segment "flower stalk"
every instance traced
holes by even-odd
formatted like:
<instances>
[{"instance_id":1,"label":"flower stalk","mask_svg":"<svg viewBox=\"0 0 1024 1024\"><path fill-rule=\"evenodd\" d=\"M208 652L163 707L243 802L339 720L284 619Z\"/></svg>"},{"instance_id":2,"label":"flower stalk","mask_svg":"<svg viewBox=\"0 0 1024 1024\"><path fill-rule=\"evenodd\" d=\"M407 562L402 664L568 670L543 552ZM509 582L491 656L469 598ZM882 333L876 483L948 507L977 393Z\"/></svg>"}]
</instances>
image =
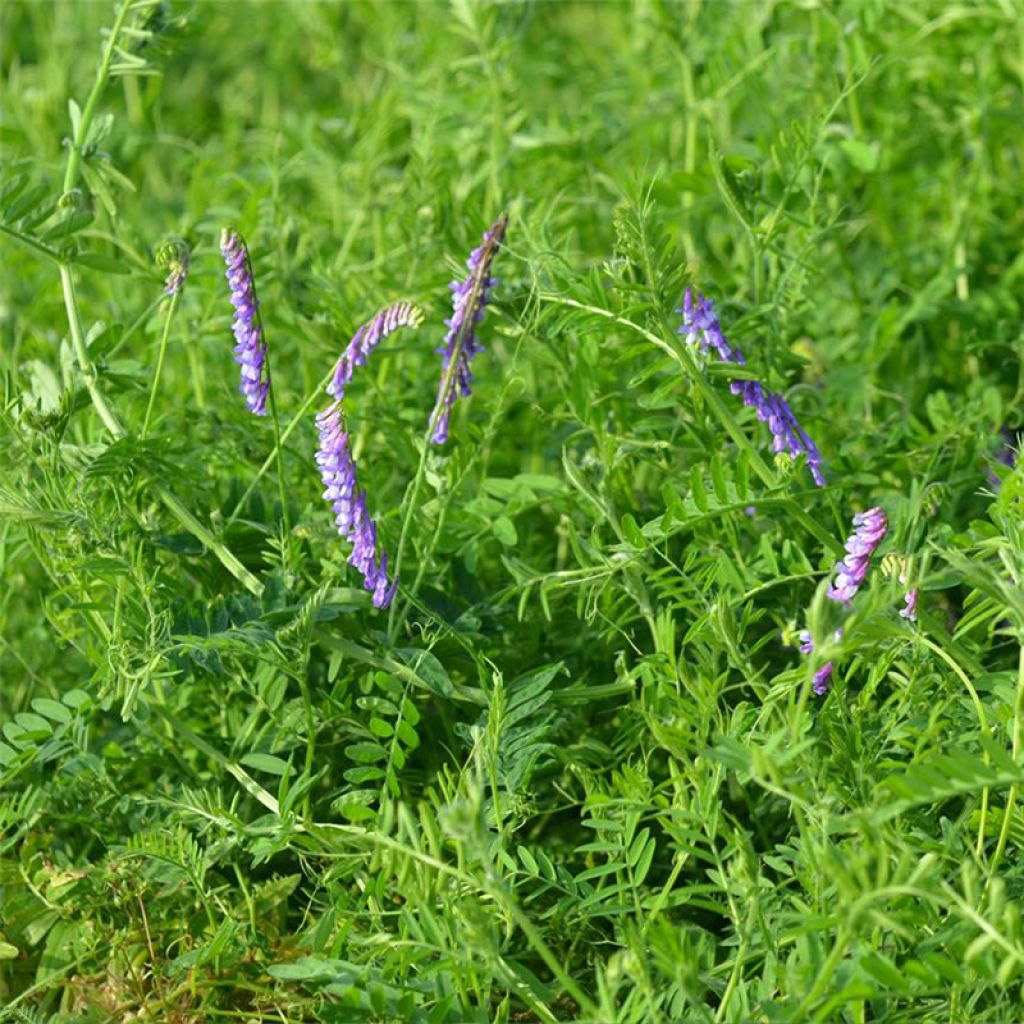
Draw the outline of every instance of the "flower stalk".
<instances>
[{"instance_id":1,"label":"flower stalk","mask_svg":"<svg viewBox=\"0 0 1024 1024\"><path fill-rule=\"evenodd\" d=\"M421 310L410 302L398 302L382 309L370 320L359 327L333 368L325 387L326 392L334 401L315 417L319 436L316 460L324 487L323 497L330 503L339 535L353 545L349 562L363 574L365 587L372 592L373 605L385 609L392 603L399 577L389 580L386 553L381 552L378 558L377 526L368 513L366 492L358 490L356 468L342 403L346 387L351 381L355 367L364 365L372 352L385 338L402 327L419 327L423 319Z\"/></svg>"},{"instance_id":2,"label":"flower stalk","mask_svg":"<svg viewBox=\"0 0 1024 1024\"><path fill-rule=\"evenodd\" d=\"M484 235L480 245L473 250L467 261L468 275L463 281L453 280L449 286L453 293L453 314L445 323L448 328L444 344L438 351L442 356L442 375L436 403L429 422L430 440L436 444L443 444L447 440L451 413L457 394L468 398L473 380L469 362L483 349L476 334L476 325L482 320L491 289L499 282L490 276L491 266L504 237L508 222L508 213L503 213Z\"/></svg>"}]
</instances>

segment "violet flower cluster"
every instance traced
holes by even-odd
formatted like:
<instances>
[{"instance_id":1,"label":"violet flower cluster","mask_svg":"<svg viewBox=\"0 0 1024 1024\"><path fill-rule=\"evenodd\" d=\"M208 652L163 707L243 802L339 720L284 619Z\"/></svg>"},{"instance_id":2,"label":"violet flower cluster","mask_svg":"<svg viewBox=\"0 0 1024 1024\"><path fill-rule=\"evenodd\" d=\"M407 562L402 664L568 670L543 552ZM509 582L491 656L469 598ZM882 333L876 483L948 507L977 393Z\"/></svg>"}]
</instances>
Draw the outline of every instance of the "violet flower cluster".
<instances>
[{"instance_id":1,"label":"violet flower cluster","mask_svg":"<svg viewBox=\"0 0 1024 1024\"><path fill-rule=\"evenodd\" d=\"M419 327L424 319L421 310L412 303L401 301L382 309L368 322L360 326L336 364L332 379L326 390L329 395L340 400L344 395L345 388L351 381L355 367L364 365L372 351L388 336L401 327Z\"/></svg>"},{"instance_id":2,"label":"violet flower cluster","mask_svg":"<svg viewBox=\"0 0 1024 1024\"><path fill-rule=\"evenodd\" d=\"M247 247L238 233L224 228L220 242L221 252L226 265L226 276L231 288L231 301L236 312L232 326L236 342L234 349L235 360L241 367L240 393L244 396L248 409L256 415L265 415L270 382L270 375L267 352Z\"/></svg>"},{"instance_id":3,"label":"violet flower cluster","mask_svg":"<svg viewBox=\"0 0 1024 1024\"><path fill-rule=\"evenodd\" d=\"M353 547L348 561L362 573L365 587L373 592L373 604L379 608L388 608L397 589L397 579L389 582L387 572L387 554L381 551L378 559L377 528L367 510L366 491L358 489L355 462L353 458L341 400L346 386L351 381L354 368L364 364L372 351L390 334L402 327L418 327L422 322L422 312L410 302L398 302L380 311L368 322L360 326L336 364L326 391L333 399L332 403L316 417L319 439L316 458L324 488L323 496L331 505L337 530Z\"/></svg>"},{"instance_id":4,"label":"violet flower cluster","mask_svg":"<svg viewBox=\"0 0 1024 1024\"><path fill-rule=\"evenodd\" d=\"M846 558L835 566L835 577L827 592L828 598L848 606L866 577L872 555L887 531L887 521L884 511L878 506L852 517L856 529L845 545Z\"/></svg>"},{"instance_id":5,"label":"violet flower cluster","mask_svg":"<svg viewBox=\"0 0 1024 1024\"><path fill-rule=\"evenodd\" d=\"M887 521L884 511L879 507L874 507L866 512L853 516L853 523L856 529L845 545L846 557L835 566L835 575L826 592L827 598L845 606L849 605L866 578L872 555L887 532ZM834 665L833 661L828 661L816 671L813 677L813 689L816 694L823 695L830 688ZM800 652L808 654L814 651L813 640L809 631L805 629L800 632ZM837 641L842 638L843 632L841 628L834 634ZM916 613L916 590L913 606Z\"/></svg>"},{"instance_id":6,"label":"violet flower cluster","mask_svg":"<svg viewBox=\"0 0 1024 1024\"><path fill-rule=\"evenodd\" d=\"M473 380L469 365L473 357L483 349L476 335L476 325L482 320L491 289L499 282L490 275L491 265L503 239L508 222L508 215L504 213L484 235L480 245L473 250L467 262L469 274L463 281L453 280L450 284L453 294L453 312L451 318L444 320L448 329L444 345L437 350L442 356L442 374L437 400L430 419L432 430L431 440L438 445L447 441L451 413L457 394L468 398Z\"/></svg>"},{"instance_id":7,"label":"violet flower cluster","mask_svg":"<svg viewBox=\"0 0 1024 1024\"><path fill-rule=\"evenodd\" d=\"M348 561L363 574L365 587L373 592L373 605L385 609L391 602L397 588L397 578L389 584L387 573L387 555L383 552L377 559L377 528L367 511L365 490L357 491L356 465L351 453L349 436L340 400L336 400L316 417L319 439L316 458L324 488L323 496L331 505L337 529L342 538L351 541L353 548Z\"/></svg>"},{"instance_id":8,"label":"violet flower cluster","mask_svg":"<svg viewBox=\"0 0 1024 1024\"><path fill-rule=\"evenodd\" d=\"M775 453L785 452L794 458L805 454L810 472L817 486L826 486L821 457L818 449L801 427L788 403L781 394L768 391L760 382L743 378L732 381L730 387L731 393L741 396L744 404L753 407L759 420L766 422L773 436L772 449ZM729 344L723 333L712 302L698 293L695 299L689 286L685 293L683 306L676 310L684 317L679 332L690 346L696 344L705 356L713 348L721 362L744 366L746 362L741 350Z\"/></svg>"}]
</instances>

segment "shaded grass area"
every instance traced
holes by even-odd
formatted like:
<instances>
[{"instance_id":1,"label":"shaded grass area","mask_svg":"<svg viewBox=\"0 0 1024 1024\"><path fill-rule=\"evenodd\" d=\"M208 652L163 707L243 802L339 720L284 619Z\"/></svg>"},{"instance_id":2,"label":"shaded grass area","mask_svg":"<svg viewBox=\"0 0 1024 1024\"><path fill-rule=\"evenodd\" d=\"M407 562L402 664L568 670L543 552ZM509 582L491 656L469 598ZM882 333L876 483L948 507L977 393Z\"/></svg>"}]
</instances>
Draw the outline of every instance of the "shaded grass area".
<instances>
[{"instance_id":1,"label":"shaded grass area","mask_svg":"<svg viewBox=\"0 0 1024 1024\"><path fill-rule=\"evenodd\" d=\"M1024 419L1021 232L1022 16L1017 4L442 3L143 3L7 3L3 12L0 568L0 1021L845 1021L997 1021L1020 1017L1024 940L1020 928L1024 698L1024 479L996 458ZM333 528L313 459L323 380L356 328L387 303L406 299L424 308L424 326L386 339L345 395L353 446L383 547L393 553L409 522L393 613L375 611ZM424 448L454 276L502 210L510 215L470 397L457 400L448 444ZM725 371L684 344L675 311L688 284L711 297L751 373L785 396L824 457L828 487L814 488L805 465L771 455L769 429L729 393ZM232 224L249 242L283 427L280 480L272 425L247 414L231 358L231 309L216 240ZM848 610L824 596L854 513L878 504L890 525L865 586ZM165 301L157 250L172 235L188 244L190 272L178 301ZM114 19L121 23L106 82L88 102ZM811 676L827 655L837 662L832 692L815 698ZM910 585L921 589L917 622L898 617ZM802 658L794 648L807 626L823 654Z\"/></svg>"}]
</instances>

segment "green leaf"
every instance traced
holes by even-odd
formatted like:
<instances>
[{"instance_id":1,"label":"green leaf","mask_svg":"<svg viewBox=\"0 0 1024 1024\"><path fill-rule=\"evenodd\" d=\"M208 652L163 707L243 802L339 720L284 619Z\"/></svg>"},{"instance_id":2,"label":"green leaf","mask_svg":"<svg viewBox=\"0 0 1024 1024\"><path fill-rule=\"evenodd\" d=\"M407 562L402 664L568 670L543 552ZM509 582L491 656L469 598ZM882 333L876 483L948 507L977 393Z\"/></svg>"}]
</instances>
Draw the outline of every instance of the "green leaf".
<instances>
[{"instance_id":1,"label":"green leaf","mask_svg":"<svg viewBox=\"0 0 1024 1024\"><path fill-rule=\"evenodd\" d=\"M369 763L387 760L388 754L386 750L378 744L370 742L359 742L345 747L345 755L352 760L362 763Z\"/></svg>"},{"instance_id":2,"label":"green leaf","mask_svg":"<svg viewBox=\"0 0 1024 1024\"><path fill-rule=\"evenodd\" d=\"M690 475L690 495L699 512L703 514L707 513L709 508L709 503L703 480L701 468L695 465L691 470Z\"/></svg>"},{"instance_id":3,"label":"green leaf","mask_svg":"<svg viewBox=\"0 0 1024 1024\"><path fill-rule=\"evenodd\" d=\"M63 703L76 710L80 710L86 707L92 703L92 698L85 691L78 689L73 689L64 694L61 699Z\"/></svg>"},{"instance_id":4,"label":"green leaf","mask_svg":"<svg viewBox=\"0 0 1024 1024\"><path fill-rule=\"evenodd\" d=\"M23 738L28 741L37 742L49 738L53 731L52 725L45 719L39 715L30 713L20 713L15 715L14 721L23 731Z\"/></svg>"},{"instance_id":5,"label":"green leaf","mask_svg":"<svg viewBox=\"0 0 1024 1024\"><path fill-rule=\"evenodd\" d=\"M503 515L498 517L492 524L492 531L496 538L505 546L510 547L516 545L518 540L517 532L514 524L508 517Z\"/></svg>"},{"instance_id":6,"label":"green leaf","mask_svg":"<svg viewBox=\"0 0 1024 1024\"><path fill-rule=\"evenodd\" d=\"M283 775L289 770L290 766L288 762L276 756L263 753L248 753L241 758L241 762L244 766L273 775L279 776Z\"/></svg>"},{"instance_id":7,"label":"green leaf","mask_svg":"<svg viewBox=\"0 0 1024 1024\"><path fill-rule=\"evenodd\" d=\"M31 703L32 708L41 715L64 725L72 720L72 715L66 705L47 698L36 698Z\"/></svg>"},{"instance_id":8,"label":"green leaf","mask_svg":"<svg viewBox=\"0 0 1024 1024\"><path fill-rule=\"evenodd\" d=\"M369 723L369 730L376 736L382 738L387 738L393 735L394 729L392 725L386 721L376 717L372 717Z\"/></svg>"}]
</instances>

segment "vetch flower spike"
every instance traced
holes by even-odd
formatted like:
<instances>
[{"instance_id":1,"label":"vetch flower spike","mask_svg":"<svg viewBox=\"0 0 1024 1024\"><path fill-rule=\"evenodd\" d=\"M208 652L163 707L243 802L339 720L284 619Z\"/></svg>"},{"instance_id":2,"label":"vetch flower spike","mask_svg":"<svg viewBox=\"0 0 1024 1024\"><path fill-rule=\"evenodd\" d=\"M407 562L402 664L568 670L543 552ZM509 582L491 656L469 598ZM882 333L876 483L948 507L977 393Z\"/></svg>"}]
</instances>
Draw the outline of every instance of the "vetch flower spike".
<instances>
[{"instance_id":1,"label":"vetch flower spike","mask_svg":"<svg viewBox=\"0 0 1024 1024\"><path fill-rule=\"evenodd\" d=\"M240 235L225 228L221 234L220 247L226 266L226 276L231 288L231 301L236 312L232 326L236 341L234 349L235 360L241 367L240 393L244 396L249 410L256 415L265 416L270 382L267 352L248 250Z\"/></svg>"},{"instance_id":2,"label":"vetch flower spike","mask_svg":"<svg viewBox=\"0 0 1024 1024\"><path fill-rule=\"evenodd\" d=\"M474 355L483 350L476 335L476 325L482 320L491 289L499 282L490 276L491 265L504 237L508 222L508 214L503 212L496 222L484 235L480 245L472 252L467 262L469 273L464 281L453 280L450 284L453 294L453 314L445 323L448 328L444 345L437 350L442 356L442 374L437 400L430 419L431 439L435 444L443 444L447 439L452 408L457 394L466 397L470 394L472 379L470 363Z\"/></svg>"},{"instance_id":3,"label":"vetch flower spike","mask_svg":"<svg viewBox=\"0 0 1024 1024\"><path fill-rule=\"evenodd\" d=\"M733 394L741 396L745 405L753 407L759 420L766 422L773 436L772 449L777 455L783 453L795 458L802 454L806 457L809 470L816 485L824 487L826 482L822 469L822 460L818 449L801 427L788 403L781 394L769 392L760 382L744 378L731 381L730 388ZM723 333L712 302L699 294L695 296L689 287L685 291L683 306L676 310L682 314L683 321L679 331L689 345L697 345L702 354L707 355L712 348L721 361L740 366L747 365L742 352L728 342Z\"/></svg>"},{"instance_id":4,"label":"vetch flower spike","mask_svg":"<svg viewBox=\"0 0 1024 1024\"><path fill-rule=\"evenodd\" d=\"M355 367L364 365L372 351L390 334L402 327L419 327L423 320L422 311L411 302L401 301L382 309L369 321L360 326L336 364L333 377L327 388L328 394L339 400L343 397L346 386L351 382Z\"/></svg>"},{"instance_id":5,"label":"vetch flower spike","mask_svg":"<svg viewBox=\"0 0 1024 1024\"><path fill-rule=\"evenodd\" d=\"M338 533L354 545L348 562L362 572L365 587L373 592L373 605L384 609L391 603L397 588L397 579L388 583L386 554L377 555L377 528L367 512L365 491L358 491L355 462L351 454L350 441L340 401L335 400L316 417L319 439L316 458L324 488L323 496L331 505Z\"/></svg>"},{"instance_id":6,"label":"vetch flower spike","mask_svg":"<svg viewBox=\"0 0 1024 1024\"><path fill-rule=\"evenodd\" d=\"M887 532L887 520L884 512L879 506L852 517L856 529L845 545L847 556L834 567L835 576L825 593L830 600L848 606L865 580L873 553ZM830 661L814 673L813 686L815 694L822 695L829 690L834 664ZM805 629L800 632L800 652L807 654L813 652L814 646L810 632ZM912 604L908 593L907 606L901 615L911 609L916 616L916 591L911 591L914 596ZM843 632L841 627L835 634L836 640L842 639Z\"/></svg>"},{"instance_id":7,"label":"vetch flower spike","mask_svg":"<svg viewBox=\"0 0 1024 1024\"><path fill-rule=\"evenodd\" d=\"M827 591L827 597L848 606L865 579L872 555L887 531L887 521L884 511L879 507L875 507L852 518L856 529L845 545L847 557L835 566L835 577Z\"/></svg>"}]
</instances>

